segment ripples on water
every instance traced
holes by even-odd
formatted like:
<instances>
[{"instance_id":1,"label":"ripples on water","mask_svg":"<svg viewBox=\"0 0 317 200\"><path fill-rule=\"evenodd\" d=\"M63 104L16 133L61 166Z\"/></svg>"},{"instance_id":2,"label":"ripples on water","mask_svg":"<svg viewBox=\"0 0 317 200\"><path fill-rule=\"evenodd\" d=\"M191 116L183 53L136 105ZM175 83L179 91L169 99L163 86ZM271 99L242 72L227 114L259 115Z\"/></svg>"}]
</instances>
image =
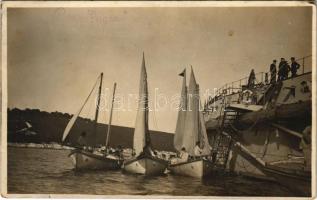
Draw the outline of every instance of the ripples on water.
<instances>
[{"instance_id":1,"label":"ripples on water","mask_svg":"<svg viewBox=\"0 0 317 200\"><path fill-rule=\"evenodd\" d=\"M294 196L290 191L276 183L268 182L245 178L240 176L231 176L212 178L201 180L188 177L174 176L169 174L156 177L147 177L140 175L123 174L120 170L116 171L93 171L77 172L73 170L73 166L71 160L68 156L69 150L34 149L28 148L8 148L8 193L28 193L51 194L87 194L110 195L177 195L184 196L189 195L193 196L197 195L202 196L206 195L211 196Z\"/></svg>"}]
</instances>

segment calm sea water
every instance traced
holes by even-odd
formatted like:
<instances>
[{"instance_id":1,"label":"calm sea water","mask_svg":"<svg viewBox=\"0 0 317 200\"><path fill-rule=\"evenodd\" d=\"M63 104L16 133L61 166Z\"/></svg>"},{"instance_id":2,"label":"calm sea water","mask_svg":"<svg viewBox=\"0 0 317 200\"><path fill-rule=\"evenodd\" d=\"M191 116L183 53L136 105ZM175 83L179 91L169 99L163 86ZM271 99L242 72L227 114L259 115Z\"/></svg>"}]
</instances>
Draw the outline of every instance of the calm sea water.
<instances>
[{"instance_id":1,"label":"calm sea water","mask_svg":"<svg viewBox=\"0 0 317 200\"><path fill-rule=\"evenodd\" d=\"M110 195L188 195L229 196L295 196L289 190L275 183L251 179L239 176L231 176L212 178L201 180L188 177L174 176L169 174L156 177L147 177L140 175L135 175L125 174L120 171L95 171L77 172L73 170L71 160L68 156L69 150L34 149L30 148L14 148L8 147L8 193L21 193L60 194L87 194Z\"/></svg>"}]
</instances>

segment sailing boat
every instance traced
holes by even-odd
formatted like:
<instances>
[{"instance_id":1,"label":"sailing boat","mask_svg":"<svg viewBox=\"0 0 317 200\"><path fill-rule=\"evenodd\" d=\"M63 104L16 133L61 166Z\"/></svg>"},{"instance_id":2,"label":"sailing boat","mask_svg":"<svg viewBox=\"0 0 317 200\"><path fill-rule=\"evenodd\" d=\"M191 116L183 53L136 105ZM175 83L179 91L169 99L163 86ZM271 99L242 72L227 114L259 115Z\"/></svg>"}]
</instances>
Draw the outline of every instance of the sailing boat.
<instances>
[{"instance_id":1,"label":"sailing boat","mask_svg":"<svg viewBox=\"0 0 317 200\"><path fill-rule=\"evenodd\" d=\"M186 86L186 69L179 75L183 76L183 81L181 97L181 101L174 138L174 146L176 150L181 151L184 147L191 158L186 161L175 163L169 165L169 169L171 173L188 176L201 178L209 174L213 166L212 162L204 158L210 155L210 147L207 136L204 119L202 113L199 109L201 103L199 96L199 87L196 82L194 74L192 68L191 71L190 80L188 89ZM194 153L194 149L197 143L198 141L202 151L200 156L196 156Z\"/></svg>"},{"instance_id":2,"label":"sailing boat","mask_svg":"<svg viewBox=\"0 0 317 200\"><path fill-rule=\"evenodd\" d=\"M110 115L106 137L105 153L98 152L96 148L78 147L73 150L69 155L72 159L74 165L76 170L91 169L120 169L122 164L123 160L117 156L113 155L107 153L111 123L113 106L115 92L116 86L116 82L114 85L112 102ZM64 131L62 141L64 142L80 114L95 88L96 84L95 84L92 90L88 96L84 103L77 113L72 118L69 122ZM94 122L94 135L96 139L97 122L99 113L100 98L102 87L103 72L98 78L100 78L99 90L98 92L97 103Z\"/></svg>"},{"instance_id":3,"label":"sailing boat","mask_svg":"<svg viewBox=\"0 0 317 200\"><path fill-rule=\"evenodd\" d=\"M138 174L151 175L156 175L163 174L167 166L167 161L157 158L153 153L151 146L150 133L149 134L148 121L149 111L148 100L148 96L147 75L145 65L144 52L143 57L141 71L139 94L138 108L135 127L134 134L133 142L134 156L133 158L124 162L124 170L130 173Z\"/></svg>"}]
</instances>

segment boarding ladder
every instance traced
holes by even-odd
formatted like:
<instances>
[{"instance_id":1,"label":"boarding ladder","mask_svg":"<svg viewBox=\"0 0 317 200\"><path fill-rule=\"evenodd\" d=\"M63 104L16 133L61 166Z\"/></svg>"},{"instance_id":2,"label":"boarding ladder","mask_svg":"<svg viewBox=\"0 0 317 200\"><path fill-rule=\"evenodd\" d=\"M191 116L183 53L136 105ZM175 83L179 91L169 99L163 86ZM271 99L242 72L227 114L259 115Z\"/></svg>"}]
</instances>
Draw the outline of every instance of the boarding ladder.
<instances>
[{"instance_id":1,"label":"boarding ladder","mask_svg":"<svg viewBox=\"0 0 317 200\"><path fill-rule=\"evenodd\" d=\"M218 133L214 142L213 149L213 159L217 168L224 170L226 169L226 167L231 148L232 142L232 138L236 133L234 129L233 130L232 125L239 115L240 114L236 111L231 109L228 109L226 105L224 99L222 109L223 107L223 114L219 119L219 126Z\"/></svg>"}]
</instances>

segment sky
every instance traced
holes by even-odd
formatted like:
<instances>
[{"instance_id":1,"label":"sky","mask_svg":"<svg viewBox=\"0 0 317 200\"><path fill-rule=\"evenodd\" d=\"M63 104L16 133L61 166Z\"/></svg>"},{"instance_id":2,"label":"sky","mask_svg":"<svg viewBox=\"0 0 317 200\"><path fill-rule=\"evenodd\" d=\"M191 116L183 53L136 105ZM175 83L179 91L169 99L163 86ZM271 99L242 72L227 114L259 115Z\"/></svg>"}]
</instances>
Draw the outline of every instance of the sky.
<instances>
[{"instance_id":1,"label":"sky","mask_svg":"<svg viewBox=\"0 0 317 200\"><path fill-rule=\"evenodd\" d=\"M102 101L102 106L112 90L113 84L117 83L116 96L124 99L123 104L116 103L116 108L122 106L123 110L115 110L113 116L113 124L123 126L134 127L136 112L136 104L133 100L127 104L129 94L138 94L142 59L142 52L145 54L150 100L163 96L167 98L167 106L150 112L149 127L151 129L173 133L176 127L177 111L169 106L175 96L180 94L182 79L178 74L186 67L188 77L192 65L201 94L208 90L212 91L228 82L232 82L248 75L253 68L257 72L267 71L273 59L284 57L288 60L293 56L297 58L312 54L312 16L311 7L276 7L248 8L210 7L198 8L8 8L8 108L33 108L50 112L57 111L73 114L79 110L100 73L104 73L103 92L108 91ZM85 106L82 116L92 117L94 101ZM109 118L109 110L101 110L99 122L106 123ZM307 68L311 68L311 61L309 58L305 64ZM164 104L165 100L160 99L160 105Z\"/></svg>"}]
</instances>

